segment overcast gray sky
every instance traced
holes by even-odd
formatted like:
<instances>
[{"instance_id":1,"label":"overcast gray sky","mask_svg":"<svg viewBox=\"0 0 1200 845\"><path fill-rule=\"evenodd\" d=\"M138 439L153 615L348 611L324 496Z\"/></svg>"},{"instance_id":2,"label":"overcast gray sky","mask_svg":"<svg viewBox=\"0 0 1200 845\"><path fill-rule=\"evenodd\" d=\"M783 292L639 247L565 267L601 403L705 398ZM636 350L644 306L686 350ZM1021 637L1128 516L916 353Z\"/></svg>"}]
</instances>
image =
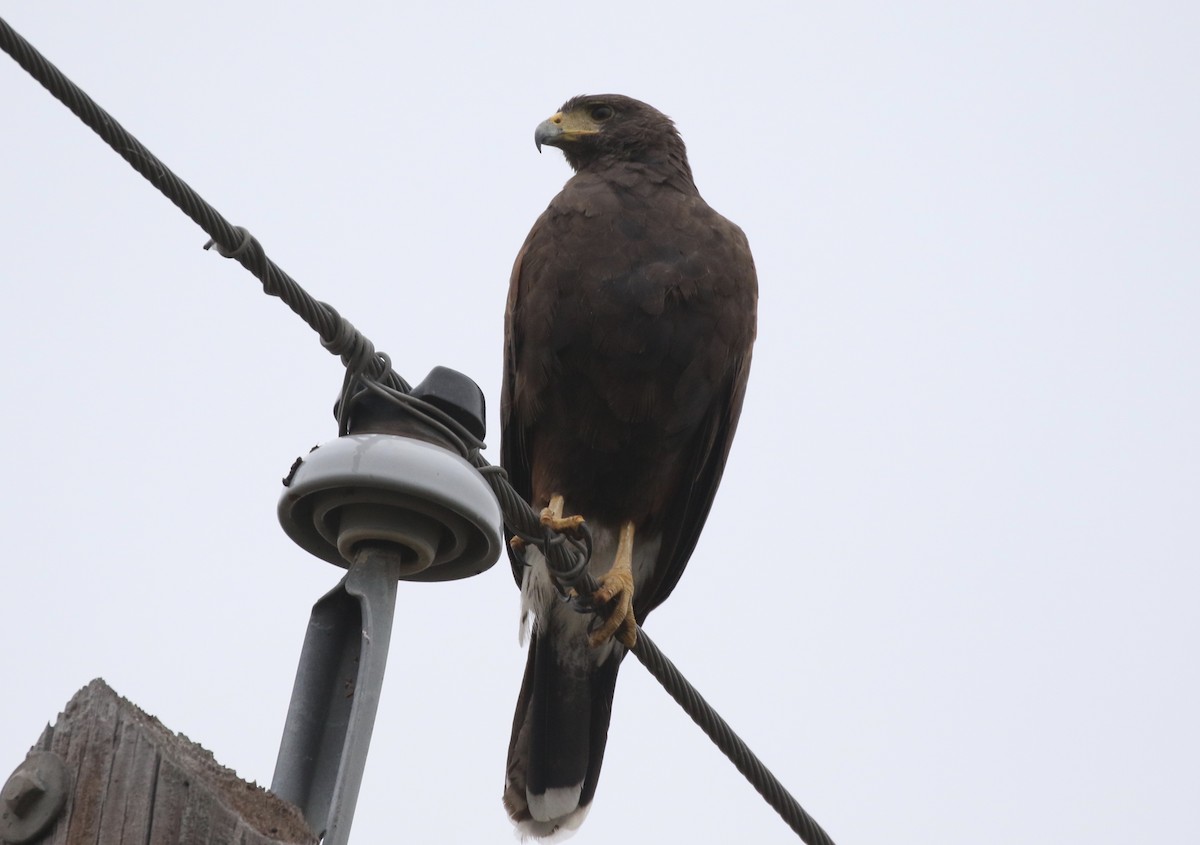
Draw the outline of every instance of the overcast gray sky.
<instances>
[{"instance_id":1,"label":"overcast gray sky","mask_svg":"<svg viewBox=\"0 0 1200 845\"><path fill-rule=\"evenodd\" d=\"M313 293L354 321L412 382L440 363L474 376L489 397L491 458L496 460L502 309L512 259L530 225L570 173L557 151L536 155L531 132L571 94L612 91L640 97L677 119L704 197L747 231L761 274L760 332L745 413L716 508L685 577L646 628L839 843L1179 842L1195 837L1200 735L1199 484L1200 7L1193 2L361 4L231 2L62 4L9 0L1 14ZM249 779L269 783L308 609L342 574L292 545L274 519L280 479L296 455L337 434L330 410L342 372L308 329L236 264L201 250L204 235L7 58L0 62L0 271L7 300L1 372L5 559L0 598L5 680L0 706L0 768L7 772L71 695L96 675ZM512 841L500 800L506 744L525 655L517 643L518 593L503 563L465 583L401 586L389 672L354 828L357 843ZM577 842L789 842L791 833L633 660L623 667L600 792Z\"/></svg>"}]
</instances>

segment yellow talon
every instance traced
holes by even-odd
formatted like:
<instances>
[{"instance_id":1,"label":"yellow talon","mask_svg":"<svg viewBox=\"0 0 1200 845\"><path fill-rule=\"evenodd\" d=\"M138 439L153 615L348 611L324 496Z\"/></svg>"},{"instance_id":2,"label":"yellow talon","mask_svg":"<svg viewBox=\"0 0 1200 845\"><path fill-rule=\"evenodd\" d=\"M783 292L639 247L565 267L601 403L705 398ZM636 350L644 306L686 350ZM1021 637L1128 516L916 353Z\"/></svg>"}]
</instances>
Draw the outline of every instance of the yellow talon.
<instances>
[{"instance_id":1,"label":"yellow talon","mask_svg":"<svg viewBox=\"0 0 1200 845\"><path fill-rule=\"evenodd\" d=\"M598 604L616 603L600 626L590 637L589 641L592 647L599 646L614 636L625 646L632 649L636 645L637 623L632 607L634 588L632 569L632 552L634 524L630 521L622 526L616 556L612 567L601 579L599 588L592 597Z\"/></svg>"},{"instance_id":2,"label":"yellow talon","mask_svg":"<svg viewBox=\"0 0 1200 845\"><path fill-rule=\"evenodd\" d=\"M560 533L573 530L584 524L584 517L580 515L575 515L563 517L564 501L563 496L559 494L553 494L550 499L549 505L541 511L540 520L542 524Z\"/></svg>"}]
</instances>

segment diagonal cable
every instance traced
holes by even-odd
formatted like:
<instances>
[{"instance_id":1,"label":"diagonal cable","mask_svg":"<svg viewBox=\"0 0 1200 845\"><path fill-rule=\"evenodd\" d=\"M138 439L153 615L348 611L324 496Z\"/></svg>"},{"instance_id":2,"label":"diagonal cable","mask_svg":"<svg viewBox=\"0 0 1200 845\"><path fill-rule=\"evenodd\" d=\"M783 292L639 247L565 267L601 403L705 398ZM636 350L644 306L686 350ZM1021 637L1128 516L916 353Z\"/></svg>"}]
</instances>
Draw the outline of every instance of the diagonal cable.
<instances>
[{"instance_id":1,"label":"diagonal cable","mask_svg":"<svg viewBox=\"0 0 1200 845\"><path fill-rule=\"evenodd\" d=\"M229 222L0 17L0 46L6 53L212 238L205 248L215 247L221 255L236 260L261 281L265 293L280 298L319 335L324 346L343 361L352 375L387 392L414 414L435 418L434 425L453 428L464 456L479 470L497 496L507 525L517 536L537 538L558 581L582 595L592 595L598 586L587 568L587 553L541 525L539 515L515 492L503 470L488 463L480 452L481 444L465 430L409 394L411 386L392 369L388 357L331 306L315 299L267 256L262 246L248 231ZM633 653L807 845L834 845L831 839L643 632L639 626Z\"/></svg>"},{"instance_id":2,"label":"diagonal cable","mask_svg":"<svg viewBox=\"0 0 1200 845\"><path fill-rule=\"evenodd\" d=\"M833 841L821 826L813 819L744 742L639 627L634 652L638 659L690 717L722 751L768 803L807 845L833 845Z\"/></svg>"}]
</instances>

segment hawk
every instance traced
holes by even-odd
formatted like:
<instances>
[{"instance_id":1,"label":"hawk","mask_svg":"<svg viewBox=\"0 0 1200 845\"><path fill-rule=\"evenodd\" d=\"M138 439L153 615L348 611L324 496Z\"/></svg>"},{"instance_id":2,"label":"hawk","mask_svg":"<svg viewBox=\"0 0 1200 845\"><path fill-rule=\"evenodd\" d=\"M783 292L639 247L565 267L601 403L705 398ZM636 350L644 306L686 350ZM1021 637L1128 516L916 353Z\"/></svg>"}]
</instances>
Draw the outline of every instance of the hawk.
<instances>
[{"instance_id":1,"label":"hawk","mask_svg":"<svg viewBox=\"0 0 1200 845\"><path fill-rule=\"evenodd\" d=\"M506 308L501 460L515 489L542 513L542 523L568 533L585 520L594 541L590 567L602 586L594 596L600 615L578 613L551 576L539 548L510 540L510 558L522 595L522 629L529 634L529 652L508 754L503 802L522 835L539 837L579 827L594 796L607 737L618 666L635 641L637 626L673 590L696 544L720 481L742 407L756 331L757 280L749 245L741 229L710 208L696 189L683 141L670 118L645 103L618 94L575 96L535 130L535 143L559 147L575 173L535 223L515 261Z\"/></svg>"}]
</instances>

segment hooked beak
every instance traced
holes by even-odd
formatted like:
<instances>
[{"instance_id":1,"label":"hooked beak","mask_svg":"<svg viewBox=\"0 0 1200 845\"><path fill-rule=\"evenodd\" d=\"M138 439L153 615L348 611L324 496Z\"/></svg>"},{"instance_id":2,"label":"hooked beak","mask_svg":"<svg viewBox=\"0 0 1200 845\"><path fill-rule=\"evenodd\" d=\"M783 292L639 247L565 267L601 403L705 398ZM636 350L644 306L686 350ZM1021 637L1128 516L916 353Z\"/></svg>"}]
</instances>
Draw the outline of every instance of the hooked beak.
<instances>
[{"instance_id":1,"label":"hooked beak","mask_svg":"<svg viewBox=\"0 0 1200 845\"><path fill-rule=\"evenodd\" d=\"M550 118L544 121L537 126L534 137L536 148L540 154L543 144L557 146L561 141L564 131L562 125L562 113L557 113Z\"/></svg>"}]
</instances>

